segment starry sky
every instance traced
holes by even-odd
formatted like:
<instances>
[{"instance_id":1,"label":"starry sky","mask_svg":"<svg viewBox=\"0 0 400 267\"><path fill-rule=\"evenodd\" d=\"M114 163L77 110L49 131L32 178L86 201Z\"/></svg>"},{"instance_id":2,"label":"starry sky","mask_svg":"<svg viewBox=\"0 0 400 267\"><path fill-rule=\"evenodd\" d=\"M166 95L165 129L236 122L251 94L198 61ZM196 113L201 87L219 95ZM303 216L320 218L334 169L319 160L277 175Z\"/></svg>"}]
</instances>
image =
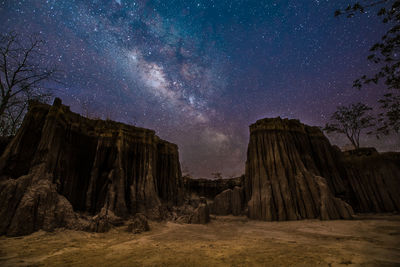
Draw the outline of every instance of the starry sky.
<instances>
[{"instance_id":1,"label":"starry sky","mask_svg":"<svg viewBox=\"0 0 400 267\"><path fill-rule=\"evenodd\" d=\"M386 28L373 13L349 19L334 17L334 10L347 5L349 1L335 0L280 1L246 0L49 0L0 0L0 31L5 32L13 30L23 35L36 33L48 43L44 51L46 63L55 65L63 71L62 84L53 85L53 92L76 112L93 117L108 118L155 130L160 137L179 145L182 169L196 177L211 177L211 173L220 172L226 177L243 174L249 135L248 126L258 119L276 116L299 119L306 124L322 126L339 105L362 101L373 106L382 92L378 86L365 88L360 91L352 88L352 82L361 75L372 72L376 66L370 65L366 59L370 46L379 40ZM375 145L381 150L398 150L400 145L389 139L379 140L364 138L362 142ZM332 142L339 145L347 144L341 136L329 136Z\"/></svg>"}]
</instances>

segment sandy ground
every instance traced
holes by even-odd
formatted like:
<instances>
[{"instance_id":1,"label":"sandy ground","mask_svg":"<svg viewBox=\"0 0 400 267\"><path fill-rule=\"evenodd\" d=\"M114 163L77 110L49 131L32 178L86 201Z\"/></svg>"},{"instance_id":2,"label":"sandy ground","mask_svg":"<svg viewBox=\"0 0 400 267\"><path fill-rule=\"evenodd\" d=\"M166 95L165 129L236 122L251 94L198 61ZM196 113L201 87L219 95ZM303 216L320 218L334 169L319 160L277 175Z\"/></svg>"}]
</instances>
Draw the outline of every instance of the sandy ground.
<instances>
[{"instance_id":1,"label":"sandy ground","mask_svg":"<svg viewBox=\"0 0 400 267\"><path fill-rule=\"evenodd\" d=\"M0 266L52 266L56 265L75 266L276 266L280 265L289 266L400 266L400 215L380 215L368 216L364 215L357 220L345 221L323 221L315 220L280 222L270 222L250 221L244 217L222 216L215 217L208 225L192 225L167 222L151 222L151 232L136 235L126 232L124 225L107 233L91 233L61 229L51 233L40 231L28 236L14 238L0 237Z\"/></svg>"}]
</instances>

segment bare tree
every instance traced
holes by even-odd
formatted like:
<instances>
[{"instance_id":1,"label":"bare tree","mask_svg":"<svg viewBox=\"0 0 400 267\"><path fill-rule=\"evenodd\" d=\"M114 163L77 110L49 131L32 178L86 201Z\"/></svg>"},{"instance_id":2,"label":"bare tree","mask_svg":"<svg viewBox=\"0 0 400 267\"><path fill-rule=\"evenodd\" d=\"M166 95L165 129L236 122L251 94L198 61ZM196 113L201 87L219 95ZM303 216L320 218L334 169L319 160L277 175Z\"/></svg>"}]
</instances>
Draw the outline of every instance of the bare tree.
<instances>
[{"instance_id":1,"label":"bare tree","mask_svg":"<svg viewBox=\"0 0 400 267\"><path fill-rule=\"evenodd\" d=\"M366 113L373 109L364 104L360 103L356 103L348 106L341 106L337 107L337 111L331 116L331 123L327 123L323 130L329 133L331 132L344 133L356 150L360 147L360 143L359 139L361 131L367 128L374 126L374 118Z\"/></svg>"},{"instance_id":2,"label":"bare tree","mask_svg":"<svg viewBox=\"0 0 400 267\"><path fill-rule=\"evenodd\" d=\"M44 41L39 39L37 35L33 35L25 38L13 32L0 36L0 131L0 135L13 135L19 127L30 100L46 101L51 94L44 87L44 83L55 79L55 74L58 73L56 69L46 66L43 53L41 52L44 47Z\"/></svg>"}]
</instances>

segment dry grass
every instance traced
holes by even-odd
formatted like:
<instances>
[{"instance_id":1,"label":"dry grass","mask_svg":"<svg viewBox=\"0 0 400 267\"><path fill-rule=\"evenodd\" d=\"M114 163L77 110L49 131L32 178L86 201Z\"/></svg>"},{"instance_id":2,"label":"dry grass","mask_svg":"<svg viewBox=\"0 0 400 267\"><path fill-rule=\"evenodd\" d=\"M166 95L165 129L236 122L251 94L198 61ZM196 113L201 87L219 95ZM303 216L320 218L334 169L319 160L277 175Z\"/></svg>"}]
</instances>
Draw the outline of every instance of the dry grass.
<instances>
[{"instance_id":1,"label":"dry grass","mask_svg":"<svg viewBox=\"0 0 400 267\"><path fill-rule=\"evenodd\" d=\"M166 222L162 223L152 222L150 226L152 231L142 234L136 235L125 232L126 227L121 227L104 234L62 230L51 233L40 231L28 236L13 238L0 237L0 266L53 266L57 265L76 266L275 266L279 265L290 266L400 266L400 216L379 215L350 221L322 221L314 220L283 222L271 222L249 221L243 217L220 216L207 225L191 225Z\"/></svg>"}]
</instances>

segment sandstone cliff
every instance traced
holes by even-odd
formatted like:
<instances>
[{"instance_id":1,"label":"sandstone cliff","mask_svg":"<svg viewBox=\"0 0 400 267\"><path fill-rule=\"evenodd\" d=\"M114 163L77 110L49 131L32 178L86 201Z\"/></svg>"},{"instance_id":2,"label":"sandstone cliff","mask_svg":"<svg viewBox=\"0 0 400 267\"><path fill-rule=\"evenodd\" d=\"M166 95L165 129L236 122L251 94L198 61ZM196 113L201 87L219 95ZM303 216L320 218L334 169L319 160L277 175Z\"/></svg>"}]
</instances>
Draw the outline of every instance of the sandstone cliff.
<instances>
[{"instance_id":1,"label":"sandstone cliff","mask_svg":"<svg viewBox=\"0 0 400 267\"><path fill-rule=\"evenodd\" d=\"M344 178L348 185L348 189L350 198L349 202L356 212L396 212L400 211L400 153L389 152L380 154L374 148L366 148L357 150L345 152L341 159L346 172Z\"/></svg>"},{"instance_id":2,"label":"sandstone cliff","mask_svg":"<svg viewBox=\"0 0 400 267\"><path fill-rule=\"evenodd\" d=\"M248 211L248 216L253 219L258 219L272 221L293 220L310 218L333 219L347 219L352 217L353 211L348 204L334 195L334 193L345 195L346 187L337 168L338 160L335 156L335 150L330 146L329 142L318 128L306 126L298 121L277 118L275 119L263 119L250 126L250 139L248 148L245 179L244 185Z\"/></svg>"},{"instance_id":3,"label":"sandstone cliff","mask_svg":"<svg viewBox=\"0 0 400 267\"><path fill-rule=\"evenodd\" d=\"M28 234L40 229L49 230L60 227L103 232L125 220L131 220L132 232L147 230L146 218L155 219L166 218L177 222L194 223L206 223L210 220L209 214L224 215L230 214L237 215L247 214L250 218L270 221L294 220L311 218L330 219L352 219L353 209L357 212L387 212L400 211L400 153L378 153L373 149L363 149L343 153L331 144L318 128L305 125L296 120L280 119L263 119L250 126L250 139L248 148L245 175L237 178L213 180L182 178L177 146L158 138L154 131L107 120L91 120L74 113L57 98L52 106L38 103L32 103L20 129L14 138L0 138L0 234L15 235Z\"/></svg>"},{"instance_id":4,"label":"sandstone cliff","mask_svg":"<svg viewBox=\"0 0 400 267\"><path fill-rule=\"evenodd\" d=\"M0 215L0 234L17 235L30 233L39 229L49 230L62 226L73 228L80 224L80 217L76 211L94 214L104 210L122 218L138 213L142 213L151 218L158 218L162 216L161 206L164 202L170 206L183 203L183 187L177 146L162 140L156 136L154 131L111 121L91 120L71 112L68 107L61 104L61 100L56 99L53 106L37 103L32 103L21 128L5 149L0 159Z\"/></svg>"}]
</instances>

